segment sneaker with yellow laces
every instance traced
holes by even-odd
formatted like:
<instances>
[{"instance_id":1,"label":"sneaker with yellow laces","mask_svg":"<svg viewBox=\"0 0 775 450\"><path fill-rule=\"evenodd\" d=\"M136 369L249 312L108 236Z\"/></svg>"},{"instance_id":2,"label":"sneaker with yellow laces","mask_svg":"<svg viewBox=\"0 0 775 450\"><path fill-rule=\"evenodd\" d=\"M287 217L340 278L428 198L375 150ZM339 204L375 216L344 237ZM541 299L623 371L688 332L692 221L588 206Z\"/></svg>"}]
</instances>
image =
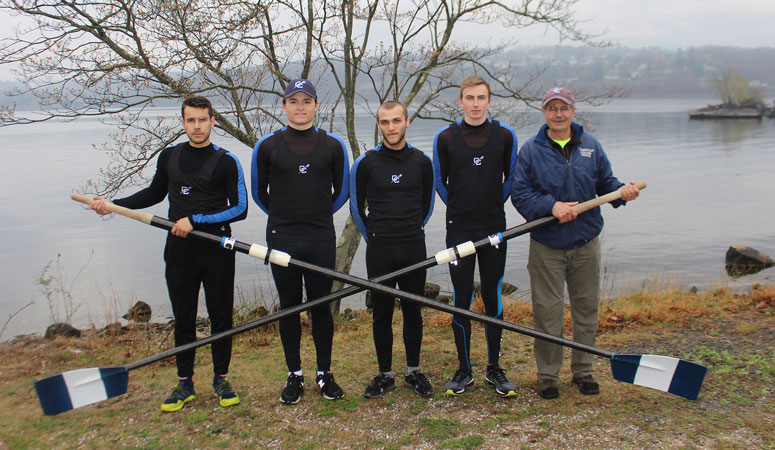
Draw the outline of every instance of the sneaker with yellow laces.
<instances>
[{"instance_id":1,"label":"sneaker with yellow laces","mask_svg":"<svg viewBox=\"0 0 775 450\"><path fill-rule=\"evenodd\" d=\"M161 405L161 411L166 412L172 412L180 410L187 403L195 399L195 393L193 383L190 379L186 381L181 380L173 390L171 394Z\"/></svg>"},{"instance_id":2,"label":"sneaker with yellow laces","mask_svg":"<svg viewBox=\"0 0 775 450\"><path fill-rule=\"evenodd\" d=\"M236 392L234 391L226 377L219 376L215 376L213 382L214 396L218 398L220 406L227 407L239 404L240 400Z\"/></svg>"}]
</instances>

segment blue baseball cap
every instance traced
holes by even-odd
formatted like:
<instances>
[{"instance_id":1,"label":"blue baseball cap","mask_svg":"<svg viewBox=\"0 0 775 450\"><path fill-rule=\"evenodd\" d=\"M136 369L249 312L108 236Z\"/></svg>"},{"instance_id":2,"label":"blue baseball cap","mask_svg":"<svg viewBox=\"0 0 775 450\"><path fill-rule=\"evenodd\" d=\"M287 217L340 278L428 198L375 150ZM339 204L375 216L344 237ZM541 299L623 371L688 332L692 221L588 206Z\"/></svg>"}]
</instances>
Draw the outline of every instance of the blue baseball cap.
<instances>
[{"instance_id":1,"label":"blue baseball cap","mask_svg":"<svg viewBox=\"0 0 775 450\"><path fill-rule=\"evenodd\" d=\"M311 97L316 99L317 95L316 90L312 82L306 79L296 79L289 82L285 90L284 94L284 98L288 98L299 92L303 92Z\"/></svg>"}]
</instances>

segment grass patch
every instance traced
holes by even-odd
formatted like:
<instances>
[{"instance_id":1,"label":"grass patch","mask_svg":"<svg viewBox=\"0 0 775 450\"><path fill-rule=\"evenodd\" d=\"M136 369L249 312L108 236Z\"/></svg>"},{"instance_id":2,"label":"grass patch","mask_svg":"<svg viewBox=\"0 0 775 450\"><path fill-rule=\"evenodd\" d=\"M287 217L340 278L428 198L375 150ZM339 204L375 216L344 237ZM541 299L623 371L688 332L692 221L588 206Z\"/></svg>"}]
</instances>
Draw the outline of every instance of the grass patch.
<instances>
[{"instance_id":1,"label":"grass patch","mask_svg":"<svg viewBox=\"0 0 775 450\"><path fill-rule=\"evenodd\" d=\"M598 359L596 376L601 386L600 396L584 397L570 382L570 351L566 351L559 384L560 398L546 402L535 393L536 380L531 338L508 332L503 335L501 363L518 390L515 398L500 400L483 380L487 354L483 325L472 324L471 353L475 382L461 397L447 397L439 393L458 363L448 316L424 308L425 324L421 365L438 394L426 400L402 386L378 400L363 400L363 388L376 369L369 314L361 314L353 320L337 319L332 365L346 398L332 402L320 399L312 383L299 405L282 405L277 399L287 376L280 339L274 328L254 331L235 337L230 379L242 398L240 405L222 409L208 390L212 369L209 347L197 350L195 380L205 391L178 413L161 413L157 407L176 381L174 359L131 371L127 394L56 416L42 416L32 381L76 368L122 365L170 348L169 329L155 324L148 330L131 330L124 336L107 336L91 330L81 338L46 341L27 337L0 344L0 448L303 448L561 448L655 448L773 448L775 413L775 352L771 341L775 327L775 287L757 286L744 296L722 289L700 293L666 290L655 293L644 291L603 303L598 347L618 353L661 354L703 363L709 370L698 401L689 401L650 389L613 381L606 359ZM300 347L304 372L315 374L315 350L309 327L305 326ZM512 301L503 307L507 320L530 326L530 304ZM394 365L404 364L401 314L394 315Z\"/></svg>"}]
</instances>

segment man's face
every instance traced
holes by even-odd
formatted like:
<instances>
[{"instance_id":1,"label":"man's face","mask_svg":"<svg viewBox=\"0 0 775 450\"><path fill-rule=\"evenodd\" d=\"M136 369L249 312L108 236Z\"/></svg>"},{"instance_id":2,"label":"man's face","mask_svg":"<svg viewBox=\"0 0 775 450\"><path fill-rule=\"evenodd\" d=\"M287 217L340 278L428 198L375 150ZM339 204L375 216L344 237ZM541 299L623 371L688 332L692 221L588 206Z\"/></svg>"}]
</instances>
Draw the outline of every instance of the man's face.
<instances>
[{"instance_id":1,"label":"man's face","mask_svg":"<svg viewBox=\"0 0 775 450\"><path fill-rule=\"evenodd\" d=\"M282 106L284 111L287 115L288 123L292 128L303 130L310 128L313 124L315 115L318 109L318 104L316 99L302 92L298 92L290 97L286 98Z\"/></svg>"},{"instance_id":2,"label":"man's face","mask_svg":"<svg viewBox=\"0 0 775 450\"><path fill-rule=\"evenodd\" d=\"M394 150L401 150L405 145L405 133L410 121L404 114L403 108L396 106L390 109L380 108L377 113L378 126L383 138L383 144L387 147Z\"/></svg>"},{"instance_id":3,"label":"man's face","mask_svg":"<svg viewBox=\"0 0 775 450\"><path fill-rule=\"evenodd\" d=\"M471 125L479 125L485 121L488 107L492 104L492 99L488 92L486 85L482 84L467 87L463 89L459 102L464 111L466 122Z\"/></svg>"},{"instance_id":4,"label":"man's face","mask_svg":"<svg viewBox=\"0 0 775 450\"><path fill-rule=\"evenodd\" d=\"M548 128L553 137L565 139L570 137L570 130L572 121L575 111L575 107L568 104L559 99L553 99L542 108Z\"/></svg>"},{"instance_id":5,"label":"man's face","mask_svg":"<svg viewBox=\"0 0 775 450\"><path fill-rule=\"evenodd\" d=\"M200 108L185 106L183 112L182 125L192 147L204 147L210 145L210 134L215 125L215 121L214 117L210 117L207 108Z\"/></svg>"}]
</instances>

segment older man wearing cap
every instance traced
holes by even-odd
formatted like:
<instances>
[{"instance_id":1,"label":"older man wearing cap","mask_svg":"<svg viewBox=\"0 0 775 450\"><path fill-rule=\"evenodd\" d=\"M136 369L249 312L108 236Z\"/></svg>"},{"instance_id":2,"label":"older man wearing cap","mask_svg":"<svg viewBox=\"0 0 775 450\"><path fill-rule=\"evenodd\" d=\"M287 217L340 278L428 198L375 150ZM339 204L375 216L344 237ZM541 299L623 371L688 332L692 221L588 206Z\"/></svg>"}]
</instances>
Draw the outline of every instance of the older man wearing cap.
<instances>
[{"instance_id":1,"label":"older man wearing cap","mask_svg":"<svg viewBox=\"0 0 775 450\"><path fill-rule=\"evenodd\" d=\"M282 107L287 117L288 125L261 138L253 149L251 190L254 201L268 215L266 238L268 247L286 252L295 259L334 269L336 248L333 214L345 204L349 194L349 162L344 142L338 137L314 126L315 116L319 106L315 86L307 79L297 79L290 82L285 89ZM332 400L343 397L343 392L336 382L330 368L334 327L332 315L327 305L311 309L312 332L317 358L316 383L323 397ZM271 268L281 307L285 309L302 304L302 285L306 290L308 301L331 293L332 280L317 274L289 267L282 267L272 264ZM280 398L281 402L288 404L298 403L305 389L300 354L301 328L299 314L279 321L279 328L288 370L288 378Z\"/></svg>"},{"instance_id":2,"label":"older man wearing cap","mask_svg":"<svg viewBox=\"0 0 775 450\"><path fill-rule=\"evenodd\" d=\"M519 213L528 221L552 214L559 222L532 232L528 260L535 329L557 336L562 336L564 323L564 290L567 283L572 319L574 341L595 346L600 288L600 250L599 235L604 224L599 207L578 216L572 208L578 203L621 188L622 200L611 203L615 208L639 196L633 182L626 186L613 175L610 163L598 140L573 121L575 102L572 92L564 87L552 87L543 96L542 110L546 122L535 136L527 140L520 149L513 178L511 198ZM559 397L558 380L563 357L563 346L536 339L534 349L538 373L538 393L542 398L550 399ZM572 381L583 395L599 394L599 386L593 376L593 355L572 349Z\"/></svg>"}]
</instances>

